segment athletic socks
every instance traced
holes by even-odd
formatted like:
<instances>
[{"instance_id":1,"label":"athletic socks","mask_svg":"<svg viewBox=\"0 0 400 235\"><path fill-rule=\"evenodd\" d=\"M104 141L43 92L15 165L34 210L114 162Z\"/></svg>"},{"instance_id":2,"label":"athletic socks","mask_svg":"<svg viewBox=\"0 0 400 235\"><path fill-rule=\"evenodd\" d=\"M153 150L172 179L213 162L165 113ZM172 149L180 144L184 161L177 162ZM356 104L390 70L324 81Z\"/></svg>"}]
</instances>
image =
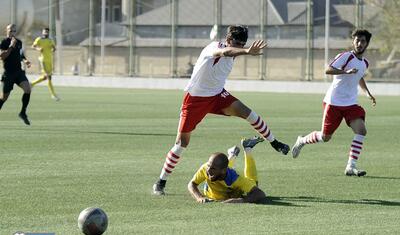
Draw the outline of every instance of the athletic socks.
<instances>
[{"instance_id":1,"label":"athletic socks","mask_svg":"<svg viewBox=\"0 0 400 235\"><path fill-rule=\"evenodd\" d=\"M178 163L181 157L183 152L186 148L182 147L181 146L176 144L173 147L168 153L162 170L160 175L160 179L162 180L166 180L169 175L171 174L175 167Z\"/></svg>"},{"instance_id":2,"label":"athletic socks","mask_svg":"<svg viewBox=\"0 0 400 235\"><path fill-rule=\"evenodd\" d=\"M21 113L25 114L26 112L26 110L30 100L30 93L24 93L21 100L22 100L22 104Z\"/></svg>"},{"instance_id":3,"label":"athletic socks","mask_svg":"<svg viewBox=\"0 0 400 235\"><path fill-rule=\"evenodd\" d=\"M353 139L350 150L349 155L348 163L347 165L354 168L356 165L356 163L360 156L365 136L356 134Z\"/></svg>"},{"instance_id":4,"label":"athletic socks","mask_svg":"<svg viewBox=\"0 0 400 235\"><path fill-rule=\"evenodd\" d=\"M269 128L259 115L258 115L253 111L251 111L251 112L247 118L246 120L249 122L258 133L270 142L274 141L275 139Z\"/></svg>"},{"instance_id":5,"label":"athletic socks","mask_svg":"<svg viewBox=\"0 0 400 235\"><path fill-rule=\"evenodd\" d=\"M307 144L313 144L321 142L323 142L322 135L323 134L319 131L314 131L312 132L306 136L302 137L301 141L300 141L302 145Z\"/></svg>"}]
</instances>

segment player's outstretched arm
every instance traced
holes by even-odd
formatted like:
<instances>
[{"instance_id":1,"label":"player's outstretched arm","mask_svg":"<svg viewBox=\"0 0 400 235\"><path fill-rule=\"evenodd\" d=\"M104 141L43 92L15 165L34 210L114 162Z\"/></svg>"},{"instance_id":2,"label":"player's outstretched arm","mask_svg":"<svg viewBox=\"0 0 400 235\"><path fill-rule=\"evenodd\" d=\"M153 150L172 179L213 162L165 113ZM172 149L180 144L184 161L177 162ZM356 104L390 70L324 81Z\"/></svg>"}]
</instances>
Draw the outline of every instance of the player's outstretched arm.
<instances>
[{"instance_id":1,"label":"player's outstretched arm","mask_svg":"<svg viewBox=\"0 0 400 235\"><path fill-rule=\"evenodd\" d=\"M371 100L372 101L372 105L374 106L376 105L376 101L375 97L371 94L368 88L364 79L365 78L361 78L359 82L359 84L361 88L367 95Z\"/></svg>"},{"instance_id":2,"label":"player's outstretched arm","mask_svg":"<svg viewBox=\"0 0 400 235\"><path fill-rule=\"evenodd\" d=\"M357 69L353 68L354 69L344 70L338 69L331 66L329 66L325 71L326 74L329 75L333 75L350 74L357 73L358 71Z\"/></svg>"},{"instance_id":3,"label":"player's outstretched arm","mask_svg":"<svg viewBox=\"0 0 400 235\"><path fill-rule=\"evenodd\" d=\"M198 185L192 181L190 181L188 185L188 189L191 195L196 201L200 203L205 203L213 201L209 199L208 198L203 196L199 190L198 187Z\"/></svg>"},{"instance_id":4,"label":"player's outstretched arm","mask_svg":"<svg viewBox=\"0 0 400 235\"><path fill-rule=\"evenodd\" d=\"M265 193L260 189L256 186L244 197L242 198L233 198L223 201L225 203L256 203L263 199L267 198L266 197Z\"/></svg>"},{"instance_id":5,"label":"player's outstretched arm","mask_svg":"<svg viewBox=\"0 0 400 235\"><path fill-rule=\"evenodd\" d=\"M258 40L254 42L253 42L251 46L248 48L232 47L228 47L215 51L213 54L214 57L234 57L242 55L253 55L253 56L262 54L262 49L263 49L268 45L262 40Z\"/></svg>"}]
</instances>

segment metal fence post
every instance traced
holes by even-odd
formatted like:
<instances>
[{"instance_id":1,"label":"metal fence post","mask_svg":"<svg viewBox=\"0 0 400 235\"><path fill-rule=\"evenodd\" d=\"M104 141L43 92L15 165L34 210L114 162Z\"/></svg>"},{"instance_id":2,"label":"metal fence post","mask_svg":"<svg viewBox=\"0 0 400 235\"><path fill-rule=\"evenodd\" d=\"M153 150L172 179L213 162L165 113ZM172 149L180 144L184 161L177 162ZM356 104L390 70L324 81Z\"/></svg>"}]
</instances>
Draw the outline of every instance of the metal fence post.
<instances>
[{"instance_id":1,"label":"metal fence post","mask_svg":"<svg viewBox=\"0 0 400 235\"><path fill-rule=\"evenodd\" d=\"M135 58L136 54L136 22L135 18L136 14L136 0L130 0L129 3L129 15L128 13L129 21L129 76L133 77L136 73L136 62Z\"/></svg>"},{"instance_id":2,"label":"metal fence post","mask_svg":"<svg viewBox=\"0 0 400 235\"><path fill-rule=\"evenodd\" d=\"M176 37L178 13L178 0L171 0L170 16L171 20L171 39L170 37L171 45L170 44L171 48L170 69L170 73L171 77L177 77L177 57L176 59L177 53L177 41Z\"/></svg>"},{"instance_id":3,"label":"metal fence post","mask_svg":"<svg viewBox=\"0 0 400 235\"><path fill-rule=\"evenodd\" d=\"M94 0L90 0L89 5L89 27L88 52L88 59L87 63L88 67L88 75L91 76L94 74L95 62L94 47L95 39L94 41L95 27L95 8L95 4Z\"/></svg>"},{"instance_id":4,"label":"metal fence post","mask_svg":"<svg viewBox=\"0 0 400 235\"><path fill-rule=\"evenodd\" d=\"M306 75L306 80L310 81L313 80L313 2L312 0L308 0L307 3L307 16L306 37L306 72L305 77Z\"/></svg>"},{"instance_id":5,"label":"metal fence post","mask_svg":"<svg viewBox=\"0 0 400 235\"><path fill-rule=\"evenodd\" d=\"M260 39L262 39L266 38L267 18L267 9L268 5L267 1L263 0L260 0L260 6L261 4L260 13ZM266 78L266 56L267 50L264 50L262 55L259 58L259 76L260 80L265 80Z\"/></svg>"}]
</instances>

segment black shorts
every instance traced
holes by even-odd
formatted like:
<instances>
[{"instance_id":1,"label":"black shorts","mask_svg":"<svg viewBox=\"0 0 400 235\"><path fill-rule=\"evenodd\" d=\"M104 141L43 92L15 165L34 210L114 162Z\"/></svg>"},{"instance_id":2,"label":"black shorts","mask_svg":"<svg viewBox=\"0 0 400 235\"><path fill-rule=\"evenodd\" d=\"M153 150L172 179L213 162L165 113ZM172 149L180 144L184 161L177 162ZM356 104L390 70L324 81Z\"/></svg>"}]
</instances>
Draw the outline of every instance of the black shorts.
<instances>
[{"instance_id":1,"label":"black shorts","mask_svg":"<svg viewBox=\"0 0 400 235\"><path fill-rule=\"evenodd\" d=\"M16 72L11 73L9 72L4 72L2 76L1 80L3 87L2 86L3 93L10 93L13 89L14 84L20 85L19 84L24 81L28 81L29 82L25 74L25 71L18 71Z\"/></svg>"}]
</instances>

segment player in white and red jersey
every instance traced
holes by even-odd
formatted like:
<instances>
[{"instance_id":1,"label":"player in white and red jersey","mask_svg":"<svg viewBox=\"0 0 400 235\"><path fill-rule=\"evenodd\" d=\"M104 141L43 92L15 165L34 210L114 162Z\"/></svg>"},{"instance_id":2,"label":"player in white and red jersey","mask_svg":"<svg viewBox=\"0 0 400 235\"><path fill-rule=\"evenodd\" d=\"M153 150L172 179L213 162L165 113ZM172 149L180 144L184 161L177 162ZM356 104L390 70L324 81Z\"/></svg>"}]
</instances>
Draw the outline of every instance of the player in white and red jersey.
<instances>
[{"instance_id":1,"label":"player in white and red jersey","mask_svg":"<svg viewBox=\"0 0 400 235\"><path fill-rule=\"evenodd\" d=\"M171 174L189 143L190 139L191 133L201 121L208 113L230 116L236 116L247 120L262 137L268 140L276 151L281 152L285 155L290 151L289 146L276 140L266 123L262 119L262 118L223 88L233 66L234 58L241 55L262 55L261 50L266 47L266 43L262 40L257 40L248 48L244 48L248 37L248 31L247 27L239 26L229 26L228 29L225 42L212 42L203 49L196 63L189 83L185 89L186 93L182 104L178 132L175 144L168 153L159 178L153 186L153 193L156 195L164 195L164 190L166 182L167 176Z\"/></svg>"},{"instance_id":2,"label":"player in white and red jersey","mask_svg":"<svg viewBox=\"0 0 400 235\"><path fill-rule=\"evenodd\" d=\"M366 171L356 169L356 163L360 156L363 145L364 139L367 133L365 125L365 112L363 108L359 106L357 101L358 93L358 85L364 90L372 101L374 107L377 102L368 89L364 77L369 65L368 61L362 56L367 48L372 35L366 30L357 29L352 34L353 43L352 41L353 50L337 55L326 70L326 74L333 74L333 81L325 96L323 103L324 112L321 131L315 131L305 136L299 136L292 149L292 154L294 158L298 157L303 145L329 141L335 131L339 126L342 120L345 119L346 123L353 131L355 135L351 144L348 161L345 171L346 175L351 176L355 175L360 176L366 175Z\"/></svg>"}]
</instances>

